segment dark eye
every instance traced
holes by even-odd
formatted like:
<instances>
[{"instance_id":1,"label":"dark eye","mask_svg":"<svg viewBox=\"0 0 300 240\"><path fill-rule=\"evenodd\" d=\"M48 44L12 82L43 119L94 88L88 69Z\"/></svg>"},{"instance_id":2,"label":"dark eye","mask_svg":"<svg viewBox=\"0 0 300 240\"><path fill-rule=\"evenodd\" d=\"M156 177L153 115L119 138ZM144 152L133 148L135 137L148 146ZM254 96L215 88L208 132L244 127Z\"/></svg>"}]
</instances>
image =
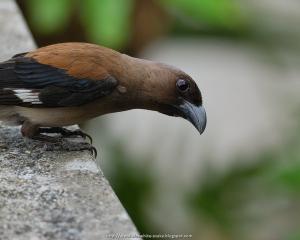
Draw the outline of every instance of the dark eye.
<instances>
[{"instance_id":1,"label":"dark eye","mask_svg":"<svg viewBox=\"0 0 300 240\"><path fill-rule=\"evenodd\" d=\"M190 86L188 81L187 81L183 79L179 79L176 84L177 88L182 92L184 92L188 90Z\"/></svg>"}]
</instances>

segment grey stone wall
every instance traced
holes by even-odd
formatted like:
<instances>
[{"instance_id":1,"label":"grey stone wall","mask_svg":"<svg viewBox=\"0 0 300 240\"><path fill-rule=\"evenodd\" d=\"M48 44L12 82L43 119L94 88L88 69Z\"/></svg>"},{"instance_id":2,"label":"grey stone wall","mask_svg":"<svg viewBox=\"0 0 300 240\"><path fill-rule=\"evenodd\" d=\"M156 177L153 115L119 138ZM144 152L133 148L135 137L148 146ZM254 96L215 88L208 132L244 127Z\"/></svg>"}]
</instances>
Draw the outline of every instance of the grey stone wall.
<instances>
[{"instance_id":1,"label":"grey stone wall","mask_svg":"<svg viewBox=\"0 0 300 240\"><path fill-rule=\"evenodd\" d=\"M120 234L133 235L138 234L135 227L98 167L89 152L85 151L70 152L58 151L47 151L43 144L23 139L20 134L18 127L8 127L1 124L0 129L0 239L24 239L28 240L43 239L106 239L108 234ZM3 60L17 53L23 52L34 48L35 46L24 21L14 1L10 0L0 0L0 59Z\"/></svg>"}]
</instances>

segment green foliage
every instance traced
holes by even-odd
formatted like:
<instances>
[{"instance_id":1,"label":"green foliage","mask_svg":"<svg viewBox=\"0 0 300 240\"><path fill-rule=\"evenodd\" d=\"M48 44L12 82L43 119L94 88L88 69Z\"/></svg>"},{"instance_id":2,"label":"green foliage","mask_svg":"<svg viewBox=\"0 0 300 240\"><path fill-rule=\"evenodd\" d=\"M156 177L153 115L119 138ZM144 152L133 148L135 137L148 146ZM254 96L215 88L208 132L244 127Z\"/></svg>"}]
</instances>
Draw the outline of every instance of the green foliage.
<instances>
[{"instance_id":1,"label":"green foliage","mask_svg":"<svg viewBox=\"0 0 300 240\"><path fill-rule=\"evenodd\" d=\"M300 150L299 148L300 140L298 136L300 131L298 130L292 139L279 149L270 149L268 153L262 154L258 156L250 161L244 158L236 159L239 164L232 167L228 172L220 175L212 170L208 169L205 180L200 184L196 190L187 195L187 205L195 214L200 219L207 219L231 234L233 236L238 232L242 225L241 220L245 222L253 220L254 216L247 214L247 209L251 209L253 205L259 206L260 203L269 202L272 207L273 203L284 201L289 202L290 206L298 205L300 190ZM297 229L291 229L296 231L288 234L286 239L299 239L299 234ZM280 209L272 208L273 214L280 214ZM243 162L252 162L252 165L239 165ZM264 221L257 216L256 221ZM300 210L294 207L295 212Z\"/></svg>"},{"instance_id":2,"label":"green foliage","mask_svg":"<svg viewBox=\"0 0 300 240\"><path fill-rule=\"evenodd\" d=\"M190 192L185 192L186 206L192 212L194 217L198 218L202 224L207 222L212 223L226 235L233 239L241 239L241 235L244 236L240 231L246 225L249 229L259 222L264 225L274 216L280 218L282 209L277 204L283 201L289 203L289 208L296 212L300 210L297 207L299 201L300 185L300 154L298 133L297 129L293 138L280 148L274 149L269 149L269 151L261 154L250 160L245 157L240 157L234 160L237 162L226 172L222 174L215 172L213 168L208 168L205 172L205 178L202 177L197 187ZM113 161L113 174L109 174L109 179L120 200L129 213L140 232L148 233L161 231L161 229L154 230L145 211L145 205L148 204L154 189L154 180L148 168L132 164L131 157L124 152L121 144L115 144L110 151L114 154L111 158ZM290 232L283 233L284 239L299 240L299 234L298 229L291 227ZM254 206L258 209L263 212L266 201L271 207L263 213L252 212ZM298 221L295 218L290 221ZM282 221L286 221L283 217Z\"/></svg>"},{"instance_id":3,"label":"green foliage","mask_svg":"<svg viewBox=\"0 0 300 240\"><path fill-rule=\"evenodd\" d=\"M295 232L297 233L291 233L289 237L288 236L287 240L300 240L300 232Z\"/></svg>"},{"instance_id":4,"label":"green foliage","mask_svg":"<svg viewBox=\"0 0 300 240\"><path fill-rule=\"evenodd\" d=\"M175 8L176 12L181 12L187 17L191 18L199 24L205 23L213 27L229 29L238 29L244 26L245 22L241 14L241 10L236 2L229 0L161 0L160 2L167 8Z\"/></svg>"},{"instance_id":5,"label":"green foliage","mask_svg":"<svg viewBox=\"0 0 300 240\"><path fill-rule=\"evenodd\" d=\"M200 217L205 217L219 225L224 229L229 230L234 226L234 214L235 210L242 207L245 203L248 197L244 190L249 191L246 187L256 182L262 183L261 177L266 174L270 167L270 163L268 161L264 162L259 162L256 164L248 166L236 166L223 175L216 174L213 170L206 171L207 177L202 183L197 190L187 195L187 205Z\"/></svg>"},{"instance_id":6,"label":"green foliage","mask_svg":"<svg viewBox=\"0 0 300 240\"><path fill-rule=\"evenodd\" d=\"M111 155L112 164L114 171L107 176L114 190L122 203L125 207L138 229L142 233L150 233L151 229L147 221L147 218L145 212L145 206L147 199L151 196L153 188L154 180L149 169L137 165L133 165L130 160L128 155L124 152L122 146L119 144L113 144L111 148L112 156Z\"/></svg>"},{"instance_id":7,"label":"green foliage","mask_svg":"<svg viewBox=\"0 0 300 240\"><path fill-rule=\"evenodd\" d=\"M282 167L278 173L276 180L284 186L282 187L288 188L286 189L295 193L300 193L300 163L298 163L290 166Z\"/></svg>"},{"instance_id":8,"label":"green foliage","mask_svg":"<svg viewBox=\"0 0 300 240\"><path fill-rule=\"evenodd\" d=\"M231 236L231 239L240 239L239 230L243 225L259 221L268 221L267 218L263 220L258 216L252 214L250 209L254 206L258 206L258 210L261 203L268 202L272 205L283 200L291 203L297 203L299 199L300 187L300 177L299 140L293 139L280 149L270 149L270 151L262 154L251 160L241 157L236 159L237 164L223 174L217 173L212 168L208 168L205 172L205 179L200 181L198 187L191 192L186 192L186 205L193 213L196 218L205 222L214 223L217 228L223 230L225 235ZM112 145L112 147L113 173L108 176L116 193L124 206L137 226L140 232L147 233L161 231L161 229L153 229L145 211L145 206L153 194L154 184L154 180L148 168L132 164L131 157L124 152L121 144ZM295 228L294 232L286 233L286 239L297 240L300 236ZM274 214L280 214L281 209L271 208ZM283 161L281 160L286 157L289 157ZM294 211L299 211L295 207ZM241 164L245 162L250 164Z\"/></svg>"},{"instance_id":9,"label":"green foliage","mask_svg":"<svg viewBox=\"0 0 300 240\"><path fill-rule=\"evenodd\" d=\"M131 28L130 30L131 22L131 16L133 8L133 0L84 0L79 1L63 0L28 0L28 7L30 20L35 30L44 35L50 35L59 31L63 31L71 19L71 15L73 10L78 8L80 14L84 29L89 41L107 46L112 48L119 49L125 46L129 39Z\"/></svg>"},{"instance_id":10,"label":"green foliage","mask_svg":"<svg viewBox=\"0 0 300 240\"><path fill-rule=\"evenodd\" d=\"M72 14L78 12L86 35L89 41L117 49L121 49L127 46L131 36L132 28L133 13L136 1L132 0L80 0L76 1L66 0L28 0L27 5L30 21L34 29L39 33L43 35L50 35L57 32L62 32L70 22ZM197 25L202 25L204 23L211 28L223 29L232 31L239 30L245 26L245 21L238 6L235 2L227 0L156 0L168 9L174 9L189 18Z\"/></svg>"},{"instance_id":11,"label":"green foliage","mask_svg":"<svg viewBox=\"0 0 300 240\"><path fill-rule=\"evenodd\" d=\"M279 164L277 164L276 168L273 175L274 177L274 184L278 184L286 190L290 191L293 195L294 194L300 195L300 151L299 147L300 145L300 141L299 136L300 130L299 128L295 130L293 138L288 142L283 150L276 155L279 160Z\"/></svg>"},{"instance_id":12,"label":"green foliage","mask_svg":"<svg viewBox=\"0 0 300 240\"><path fill-rule=\"evenodd\" d=\"M71 8L72 0L28 0L27 3L31 22L35 29L39 32L43 34L52 34L58 31L62 31L67 25L69 21L71 13Z\"/></svg>"},{"instance_id":13,"label":"green foliage","mask_svg":"<svg viewBox=\"0 0 300 240\"><path fill-rule=\"evenodd\" d=\"M86 0L81 3L82 5L82 17L88 38L93 42L117 49L123 48L128 41L131 32L130 28L131 20L130 16L131 16L133 8L133 0Z\"/></svg>"}]
</instances>

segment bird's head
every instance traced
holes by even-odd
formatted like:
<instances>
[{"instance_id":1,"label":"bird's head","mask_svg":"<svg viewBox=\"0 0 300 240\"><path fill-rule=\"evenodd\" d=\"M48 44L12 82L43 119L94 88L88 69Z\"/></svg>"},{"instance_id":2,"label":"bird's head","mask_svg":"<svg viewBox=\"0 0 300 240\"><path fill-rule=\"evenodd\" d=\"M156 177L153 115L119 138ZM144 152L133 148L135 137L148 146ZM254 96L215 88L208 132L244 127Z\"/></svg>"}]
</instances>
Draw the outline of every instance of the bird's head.
<instances>
[{"instance_id":1,"label":"bird's head","mask_svg":"<svg viewBox=\"0 0 300 240\"><path fill-rule=\"evenodd\" d=\"M160 101L157 106L159 112L172 116L178 116L183 118L187 120L192 123L201 135L204 131L206 126L207 119L205 110L203 106L202 96L200 91L197 85L193 79L189 75L178 69L164 64L160 64L161 66L167 73L162 75L167 79L161 79L157 81L162 83L161 89L164 94L160 95Z\"/></svg>"},{"instance_id":2,"label":"bird's head","mask_svg":"<svg viewBox=\"0 0 300 240\"><path fill-rule=\"evenodd\" d=\"M128 89L129 93L135 101L133 104L133 108L140 108L158 111L159 112L171 116L179 116L191 122L201 134L204 132L207 119L205 110L203 106L202 97L201 93L196 83L189 75L174 67L165 64L137 59L130 65L134 67L134 74L129 74L130 82Z\"/></svg>"}]
</instances>

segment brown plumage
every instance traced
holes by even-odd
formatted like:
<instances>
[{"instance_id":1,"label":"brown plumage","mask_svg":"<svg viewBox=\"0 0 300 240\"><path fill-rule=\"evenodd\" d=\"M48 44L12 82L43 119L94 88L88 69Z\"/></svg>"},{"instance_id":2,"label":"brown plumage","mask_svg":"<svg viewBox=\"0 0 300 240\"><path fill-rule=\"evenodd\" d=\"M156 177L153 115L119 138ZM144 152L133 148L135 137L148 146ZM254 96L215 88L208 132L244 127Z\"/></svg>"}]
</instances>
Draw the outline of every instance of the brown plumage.
<instances>
[{"instance_id":1,"label":"brown plumage","mask_svg":"<svg viewBox=\"0 0 300 240\"><path fill-rule=\"evenodd\" d=\"M43 47L31 52L17 55L7 61L0 64L0 119L7 122L23 126L22 131L24 136L32 138L40 138L43 127L60 127L80 123L91 118L105 114L137 108L153 110L172 116L180 116L189 120L202 134L206 123L206 117L202 102L201 94L195 82L187 74L176 68L160 63L134 58L107 48L87 43L63 43Z\"/></svg>"}]
</instances>

